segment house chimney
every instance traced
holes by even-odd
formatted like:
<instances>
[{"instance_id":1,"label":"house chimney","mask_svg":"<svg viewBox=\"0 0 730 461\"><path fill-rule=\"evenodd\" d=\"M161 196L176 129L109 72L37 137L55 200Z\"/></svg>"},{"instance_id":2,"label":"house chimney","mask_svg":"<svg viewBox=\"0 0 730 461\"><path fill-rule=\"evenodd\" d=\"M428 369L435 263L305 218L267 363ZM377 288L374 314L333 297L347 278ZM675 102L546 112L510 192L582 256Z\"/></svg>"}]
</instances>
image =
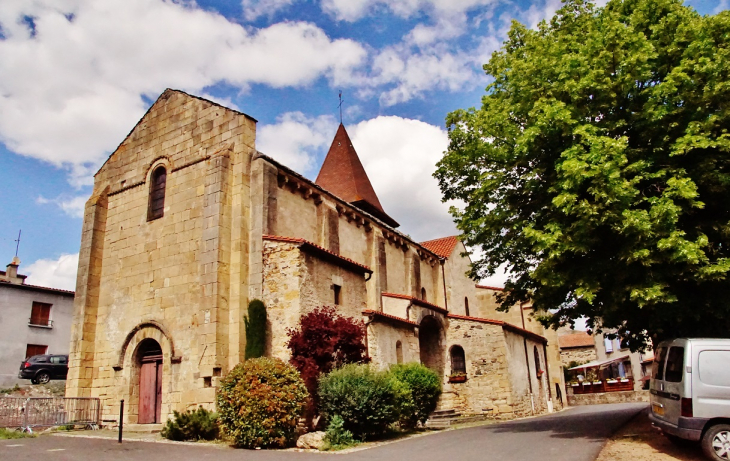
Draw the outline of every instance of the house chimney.
<instances>
[{"instance_id":1,"label":"house chimney","mask_svg":"<svg viewBox=\"0 0 730 461\"><path fill-rule=\"evenodd\" d=\"M24 284L26 276L22 275L18 275L18 268L20 264L20 260L16 255L6 267L6 271L1 277L0 275L0 280L11 283L16 284Z\"/></svg>"}]
</instances>

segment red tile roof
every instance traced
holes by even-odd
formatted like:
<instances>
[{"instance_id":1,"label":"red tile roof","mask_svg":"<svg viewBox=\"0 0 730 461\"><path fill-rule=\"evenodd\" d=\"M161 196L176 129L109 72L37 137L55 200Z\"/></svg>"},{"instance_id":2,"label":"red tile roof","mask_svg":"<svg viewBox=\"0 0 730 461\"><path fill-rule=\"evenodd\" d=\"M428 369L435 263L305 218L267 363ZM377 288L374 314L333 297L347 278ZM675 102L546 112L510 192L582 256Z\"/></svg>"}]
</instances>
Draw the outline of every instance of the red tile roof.
<instances>
[{"instance_id":1,"label":"red tile roof","mask_svg":"<svg viewBox=\"0 0 730 461\"><path fill-rule=\"evenodd\" d=\"M547 342L547 338L509 323L498 320L464 316L453 314L448 314L448 318L471 321L502 326L502 328L533 339L546 344Z\"/></svg>"},{"instance_id":2,"label":"red tile roof","mask_svg":"<svg viewBox=\"0 0 730 461\"><path fill-rule=\"evenodd\" d=\"M477 284L476 287L476 288L481 289L486 289L498 291L504 291L504 288L502 287L498 287L482 285Z\"/></svg>"},{"instance_id":3,"label":"red tile roof","mask_svg":"<svg viewBox=\"0 0 730 461\"><path fill-rule=\"evenodd\" d=\"M326 249L318 245L301 238L297 238L281 236L263 235L264 240L284 242L298 244L302 250L314 253L318 256L327 256L341 266L355 271L359 273L372 273L372 271L369 267L364 265Z\"/></svg>"},{"instance_id":4,"label":"red tile roof","mask_svg":"<svg viewBox=\"0 0 730 461\"><path fill-rule=\"evenodd\" d=\"M363 315L375 317L380 317L384 319L393 321L405 324L412 327L417 327L418 325L417 323L403 318L381 312L372 310L363 310Z\"/></svg>"},{"instance_id":5,"label":"red tile roof","mask_svg":"<svg viewBox=\"0 0 730 461\"><path fill-rule=\"evenodd\" d=\"M75 291L46 287L29 284L23 283L12 283L4 280L0 280L0 284L3 286L7 286L17 288L34 290L35 291L41 291L57 293L62 294L66 294L75 295Z\"/></svg>"},{"instance_id":6,"label":"red tile roof","mask_svg":"<svg viewBox=\"0 0 730 461\"><path fill-rule=\"evenodd\" d=\"M450 236L436 239L435 239L419 243L426 248L439 256L443 258L449 258L453 252L454 249L459 241L458 236Z\"/></svg>"},{"instance_id":7,"label":"red tile roof","mask_svg":"<svg viewBox=\"0 0 730 461\"><path fill-rule=\"evenodd\" d=\"M595 347L594 337L585 332L576 332L574 333L562 335L558 337L559 345L560 349L583 347Z\"/></svg>"},{"instance_id":8,"label":"red tile roof","mask_svg":"<svg viewBox=\"0 0 730 461\"><path fill-rule=\"evenodd\" d=\"M418 298L407 295L384 292L380 293L383 296L395 298L406 299L417 305L439 311L445 314L448 313L447 309Z\"/></svg>"},{"instance_id":9,"label":"red tile roof","mask_svg":"<svg viewBox=\"0 0 730 461\"><path fill-rule=\"evenodd\" d=\"M392 227L399 227L398 223L385 213L383 209L361 162L343 125L340 124L328 153L325 159L315 182L318 185L338 196L347 202L364 209L382 220Z\"/></svg>"}]
</instances>

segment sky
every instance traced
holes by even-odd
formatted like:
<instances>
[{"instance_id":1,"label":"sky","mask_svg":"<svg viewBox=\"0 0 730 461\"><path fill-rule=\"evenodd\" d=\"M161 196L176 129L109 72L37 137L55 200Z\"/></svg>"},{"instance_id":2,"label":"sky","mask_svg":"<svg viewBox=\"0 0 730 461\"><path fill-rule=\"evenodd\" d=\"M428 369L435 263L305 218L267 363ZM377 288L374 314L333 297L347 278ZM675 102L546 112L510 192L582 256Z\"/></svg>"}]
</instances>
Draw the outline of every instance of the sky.
<instances>
[{"instance_id":1,"label":"sky","mask_svg":"<svg viewBox=\"0 0 730 461\"><path fill-rule=\"evenodd\" d=\"M504 40L512 19L533 27L560 8L559 0L238 0L164 1L158 0L2 0L0 7L0 216L0 268L14 257L19 229L23 229L18 254L27 283L74 290L84 204L92 191L93 175L166 87L182 90L244 112L258 120L257 149L314 180L339 123L338 94L342 91L342 119L386 212L401 223L400 230L418 241L457 234L432 174L448 143L443 119L452 110L478 106L488 80L481 67ZM730 0L694 0L686 2L704 15L730 8ZM501 286L506 275L498 274L482 283Z\"/></svg>"}]
</instances>

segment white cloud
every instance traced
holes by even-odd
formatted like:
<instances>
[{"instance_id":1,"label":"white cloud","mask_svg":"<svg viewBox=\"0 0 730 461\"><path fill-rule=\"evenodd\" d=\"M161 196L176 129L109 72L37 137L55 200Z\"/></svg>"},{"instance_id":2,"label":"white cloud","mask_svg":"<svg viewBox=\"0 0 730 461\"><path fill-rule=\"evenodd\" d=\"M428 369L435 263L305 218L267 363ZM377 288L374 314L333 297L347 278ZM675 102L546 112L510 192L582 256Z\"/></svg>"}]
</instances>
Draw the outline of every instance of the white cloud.
<instances>
[{"instance_id":1,"label":"white cloud","mask_svg":"<svg viewBox=\"0 0 730 461\"><path fill-rule=\"evenodd\" d=\"M0 140L15 152L71 169L73 184L89 184L88 173L101 163L147 108L141 95L155 96L168 86L198 93L208 86L222 81L244 89L254 82L279 87L306 85L323 76L338 84L352 80L353 69L361 64L367 53L361 45L350 39L331 40L317 25L301 22L283 22L263 29L245 28L216 13L198 8L194 3L153 0L36 0L5 0L0 11L0 24L5 37L0 43L0 96L3 109L0 113ZM32 17L33 29L23 18Z\"/></svg>"},{"instance_id":2,"label":"white cloud","mask_svg":"<svg viewBox=\"0 0 730 461\"><path fill-rule=\"evenodd\" d=\"M243 15L246 20L251 21L255 20L260 17L265 16L271 17L274 14L292 5L297 0L243 0L242 3L243 11Z\"/></svg>"},{"instance_id":3,"label":"white cloud","mask_svg":"<svg viewBox=\"0 0 730 461\"><path fill-rule=\"evenodd\" d=\"M440 128L420 121L393 116L381 116L360 123L347 129L354 145L385 211L402 225L399 229L419 241L457 234L456 230L448 211L448 204L441 203L441 194L436 180L432 175L435 170L435 165L447 148L448 140L446 132Z\"/></svg>"},{"instance_id":4,"label":"white cloud","mask_svg":"<svg viewBox=\"0 0 730 461\"><path fill-rule=\"evenodd\" d=\"M257 149L263 153L275 159L285 165L303 174L313 173L314 160L318 154L329 146L337 128L337 123L334 117L326 115L314 118L310 118L299 112L290 112L277 117L277 123L272 125L261 125L257 131Z\"/></svg>"},{"instance_id":5,"label":"white cloud","mask_svg":"<svg viewBox=\"0 0 730 461\"><path fill-rule=\"evenodd\" d=\"M339 20L353 22L383 9L388 10L399 17L408 18L425 12L433 17L448 15L461 14L473 9L494 4L497 0L321 0L322 10Z\"/></svg>"},{"instance_id":6,"label":"white cloud","mask_svg":"<svg viewBox=\"0 0 730 461\"><path fill-rule=\"evenodd\" d=\"M61 208L67 215L76 218L83 218L84 214L85 204L88 198L86 195L74 197L60 196L53 199L49 199L42 196L39 196L36 201L40 204L54 204Z\"/></svg>"},{"instance_id":7,"label":"white cloud","mask_svg":"<svg viewBox=\"0 0 730 461\"><path fill-rule=\"evenodd\" d=\"M718 14L723 11L730 9L730 0L721 0L713 11L713 14Z\"/></svg>"},{"instance_id":8,"label":"white cloud","mask_svg":"<svg viewBox=\"0 0 730 461\"><path fill-rule=\"evenodd\" d=\"M79 257L79 253L74 254L62 254L57 260L47 259L40 259L29 265L22 272L29 276L25 283L41 286L69 290L75 290Z\"/></svg>"}]
</instances>

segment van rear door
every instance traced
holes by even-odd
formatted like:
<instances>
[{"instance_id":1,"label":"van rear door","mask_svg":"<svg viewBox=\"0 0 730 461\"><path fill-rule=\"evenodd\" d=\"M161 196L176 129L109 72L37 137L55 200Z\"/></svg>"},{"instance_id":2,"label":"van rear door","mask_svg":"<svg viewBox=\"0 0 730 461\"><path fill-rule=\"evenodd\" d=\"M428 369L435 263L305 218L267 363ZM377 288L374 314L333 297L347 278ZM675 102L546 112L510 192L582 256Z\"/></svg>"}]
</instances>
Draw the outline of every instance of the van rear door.
<instances>
[{"instance_id":1,"label":"van rear door","mask_svg":"<svg viewBox=\"0 0 730 461\"><path fill-rule=\"evenodd\" d=\"M700 349L696 360L697 370L693 370L693 394L694 416L699 418L730 417L730 350L720 350L724 347L710 347L706 349Z\"/></svg>"},{"instance_id":2,"label":"van rear door","mask_svg":"<svg viewBox=\"0 0 730 461\"><path fill-rule=\"evenodd\" d=\"M652 412L659 418L674 425L678 425L681 408L681 398L685 396L684 385L690 383L685 383L684 377L685 345L673 343L666 346L658 348L651 389Z\"/></svg>"}]
</instances>

